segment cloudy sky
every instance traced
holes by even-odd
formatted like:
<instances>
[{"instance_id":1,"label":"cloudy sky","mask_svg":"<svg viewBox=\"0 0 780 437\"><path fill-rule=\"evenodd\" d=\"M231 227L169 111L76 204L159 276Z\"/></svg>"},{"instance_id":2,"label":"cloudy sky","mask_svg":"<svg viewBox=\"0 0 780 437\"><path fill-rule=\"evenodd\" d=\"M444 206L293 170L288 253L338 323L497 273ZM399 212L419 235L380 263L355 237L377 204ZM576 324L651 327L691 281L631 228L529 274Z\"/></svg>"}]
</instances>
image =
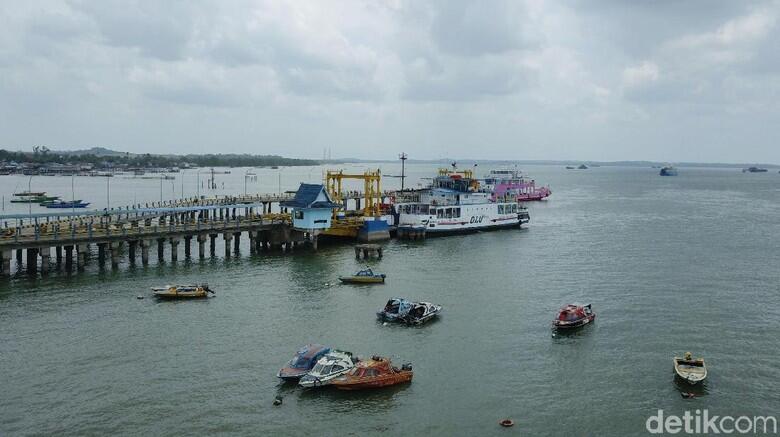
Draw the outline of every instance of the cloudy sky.
<instances>
[{"instance_id":1,"label":"cloudy sky","mask_svg":"<svg viewBox=\"0 0 780 437\"><path fill-rule=\"evenodd\" d=\"M174 153L243 152L319 158L328 147L334 157L391 158L403 150L415 158L589 159L594 160L648 159L661 161L780 162L780 3L776 1L539 1L482 2L401 0L389 1L145 1L8 1L0 10L0 148L30 149L37 144L69 149L102 146L130 152Z\"/></svg>"}]
</instances>

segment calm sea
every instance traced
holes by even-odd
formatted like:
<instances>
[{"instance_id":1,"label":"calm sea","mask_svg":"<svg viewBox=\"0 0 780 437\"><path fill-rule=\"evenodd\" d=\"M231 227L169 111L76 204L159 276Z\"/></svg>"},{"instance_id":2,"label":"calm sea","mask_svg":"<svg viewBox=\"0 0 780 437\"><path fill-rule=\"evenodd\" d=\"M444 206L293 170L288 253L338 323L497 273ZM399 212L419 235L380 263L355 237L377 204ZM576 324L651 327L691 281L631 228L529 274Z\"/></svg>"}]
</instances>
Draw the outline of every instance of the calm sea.
<instances>
[{"instance_id":1,"label":"calm sea","mask_svg":"<svg viewBox=\"0 0 780 437\"><path fill-rule=\"evenodd\" d=\"M0 282L0 435L397 435L644 435L646 419L660 409L671 415L706 408L713 414L780 415L780 173L744 174L738 170L681 168L679 177L658 177L656 169L603 167L579 171L550 166L524 166L529 175L554 190L549 200L529 205L531 221L527 228L430 239L422 242L387 241L384 259L369 264L389 276L385 286L338 286L337 276L360 269L350 244L327 244L315 253L249 255L246 238L240 256L222 259L100 270L93 262L84 274L55 273L45 278L22 275ZM279 382L274 375L299 346L311 342L322 343L364 355L383 354L414 365L414 381L409 385L371 392L304 391ZM170 181L73 177L75 195L99 208L156 200L195 195L206 174L189 171ZM322 167L256 170L257 181L242 168L217 177L218 190L200 194L224 194L248 192L273 192L296 188L298 182L321 180ZM374 314L393 295L443 304L441 320L419 328L381 325ZM694 400L683 399L672 374L672 356L689 351L706 358L711 375ZM71 177L0 177L5 213L28 212L26 205L9 205L10 194L28 187L71 198ZM208 281L218 294L202 302L160 302L135 299L157 284ZM571 336L552 337L549 326L558 306L573 301L593 303L597 323ZM434 172L433 165L409 165L412 187ZM382 169L387 176L400 174L399 165L385 164ZM500 428L497 421L509 417L517 423L513 429ZM387 188L399 186L398 178L384 178ZM275 396L283 396L283 406L271 405Z\"/></svg>"}]
</instances>

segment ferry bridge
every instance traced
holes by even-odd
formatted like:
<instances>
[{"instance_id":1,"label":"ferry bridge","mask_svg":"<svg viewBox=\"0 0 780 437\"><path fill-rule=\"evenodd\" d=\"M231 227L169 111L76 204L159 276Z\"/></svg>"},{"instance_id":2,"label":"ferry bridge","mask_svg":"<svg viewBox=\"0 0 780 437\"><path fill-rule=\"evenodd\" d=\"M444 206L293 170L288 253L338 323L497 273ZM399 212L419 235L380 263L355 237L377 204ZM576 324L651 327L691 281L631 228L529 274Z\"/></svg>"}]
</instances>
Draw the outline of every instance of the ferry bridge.
<instances>
[{"instance_id":1,"label":"ferry bridge","mask_svg":"<svg viewBox=\"0 0 780 437\"><path fill-rule=\"evenodd\" d=\"M97 246L97 261L101 266L109 259L113 268L118 267L125 245L129 263L136 264L139 251L142 265L148 265L150 247L156 245L158 262L164 262L165 247L169 246L169 259L174 263L178 260L179 245L183 243L185 257L190 258L193 238L197 242L199 259L205 259L207 242L210 256L215 256L216 240L221 236L226 257L239 250L240 240L244 232L248 235L250 252L275 249L285 251L304 244L317 249L317 237L294 229L291 225L290 215L280 203L294 198L293 193L184 199L176 201L156 202L100 211L73 211L60 209L50 213L0 215L0 275L12 274L11 262L14 258L17 271L24 266L28 273L47 273L53 267L71 269L74 264L79 271L93 258L92 245ZM354 237L363 220L354 214L361 210L361 202L365 197L362 192L343 192L339 199L348 215L335 221L328 235ZM380 193L381 199L389 198L393 192ZM355 210L348 210L350 200L354 202Z\"/></svg>"}]
</instances>

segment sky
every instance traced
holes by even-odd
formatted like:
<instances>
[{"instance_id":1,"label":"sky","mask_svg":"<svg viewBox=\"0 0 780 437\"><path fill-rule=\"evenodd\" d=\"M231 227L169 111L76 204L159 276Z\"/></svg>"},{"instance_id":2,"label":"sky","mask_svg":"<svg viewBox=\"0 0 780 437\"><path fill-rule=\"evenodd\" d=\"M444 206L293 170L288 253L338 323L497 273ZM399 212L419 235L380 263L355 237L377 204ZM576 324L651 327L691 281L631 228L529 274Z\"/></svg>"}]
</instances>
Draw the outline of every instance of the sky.
<instances>
[{"instance_id":1,"label":"sky","mask_svg":"<svg viewBox=\"0 0 780 437\"><path fill-rule=\"evenodd\" d=\"M0 10L0 148L30 151L35 144L57 149L80 149L98 146L136 153L253 153L318 159L328 150L333 158L393 159L402 151L419 160L451 157L480 159L629 160L780 163L780 1L657 0L478 1L444 0L338 1L148 0L38 1L7 2Z\"/></svg>"}]
</instances>

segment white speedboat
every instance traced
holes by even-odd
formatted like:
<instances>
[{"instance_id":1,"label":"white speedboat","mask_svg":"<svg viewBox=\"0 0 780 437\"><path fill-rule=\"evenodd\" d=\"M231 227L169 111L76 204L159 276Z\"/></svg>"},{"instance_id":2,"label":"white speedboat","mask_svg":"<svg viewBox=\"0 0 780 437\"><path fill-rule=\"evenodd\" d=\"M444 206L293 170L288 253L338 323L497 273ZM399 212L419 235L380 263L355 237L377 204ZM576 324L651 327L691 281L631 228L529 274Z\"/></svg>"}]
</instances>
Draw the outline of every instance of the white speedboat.
<instances>
[{"instance_id":1,"label":"white speedboat","mask_svg":"<svg viewBox=\"0 0 780 437\"><path fill-rule=\"evenodd\" d=\"M320 358L312 369L307 374L300 378L299 385L306 388L311 388L329 385L333 379L345 374L354 367L358 360L349 352L333 350Z\"/></svg>"}]
</instances>

